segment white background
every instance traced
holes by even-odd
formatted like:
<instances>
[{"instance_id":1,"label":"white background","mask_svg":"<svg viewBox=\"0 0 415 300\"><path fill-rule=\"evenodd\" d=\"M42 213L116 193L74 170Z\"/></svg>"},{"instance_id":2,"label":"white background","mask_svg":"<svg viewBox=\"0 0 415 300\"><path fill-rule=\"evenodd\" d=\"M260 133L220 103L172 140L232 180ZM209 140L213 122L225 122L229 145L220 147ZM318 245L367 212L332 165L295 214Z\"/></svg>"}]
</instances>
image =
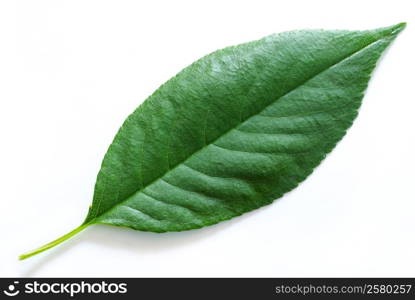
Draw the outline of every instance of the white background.
<instances>
[{"instance_id":1,"label":"white background","mask_svg":"<svg viewBox=\"0 0 415 300\"><path fill-rule=\"evenodd\" d=\"M0 238L0 276L369 276L415 276L415 175L415 102L414 93L415 11L414 1L186 1L0 1ZM155 234L105 226L92 226L66 243L52 250L22 262L17 261L18 255L70 231L82 222L92 198L94 182L103 156L115 133L126 117L161 84L193 61L216 49L260 38L271 33L303 28L343 29L368 29L392 25L404 21L409 24L385 55L372 79L358 118L345 138L314 173L299 187L271 205L232 220L203 229L179 233Z\"/></svg>"}]
</instances>

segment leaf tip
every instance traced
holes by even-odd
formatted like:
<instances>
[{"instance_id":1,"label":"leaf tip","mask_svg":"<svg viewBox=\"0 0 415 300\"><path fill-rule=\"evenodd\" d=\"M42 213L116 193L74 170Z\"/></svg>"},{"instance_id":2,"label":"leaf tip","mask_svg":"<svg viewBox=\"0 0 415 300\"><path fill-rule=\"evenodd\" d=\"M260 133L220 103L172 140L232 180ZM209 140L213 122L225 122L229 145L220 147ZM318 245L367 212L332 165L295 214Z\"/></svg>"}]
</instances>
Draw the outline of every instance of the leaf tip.
<instances>
[{"instance_id":1,"label":"leaf tip","mask_svg":"<svg viewBox=\"0 0 415 300\"><path fill-rule=\"evenodd\" d=\"M392 35L393 34L397 34L404 30L407 24L406 22L402 22L400 23L399 23L390 27Z\"/></svg>"},{"instance_id":2,"label":"leaf tip","mask_svg":"<svg viewBox=\"0 0 415 300\"><path fill-rule=\"evenodd\" d=\"M395 39L398 35L400 32L404 30L406 26L406 22L402 22L391 26L379 28L376 30L375 30L378 37L380 39L388 38L391 41Z\"/></svg>"}]
</instances>

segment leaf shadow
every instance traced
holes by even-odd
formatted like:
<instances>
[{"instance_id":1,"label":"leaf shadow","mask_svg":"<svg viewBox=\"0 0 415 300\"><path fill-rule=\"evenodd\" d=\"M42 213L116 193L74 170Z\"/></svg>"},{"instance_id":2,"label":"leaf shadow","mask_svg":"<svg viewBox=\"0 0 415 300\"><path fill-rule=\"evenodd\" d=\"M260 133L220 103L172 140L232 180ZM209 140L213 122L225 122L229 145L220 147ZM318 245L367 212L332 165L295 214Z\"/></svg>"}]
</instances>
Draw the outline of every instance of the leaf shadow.
<instances>
[{"instance_id":1,"label":"leaf shadow","mask_svg":"<svg viewBox=\"0 0 415 300\"><path fill-rule=\"evenodd\" d=\"M126 228L99 224L100 225L93 225L87 228L82 232L66 242L38 256L30 259L36 259L37 261L27 266L24 266L22 271L20 272L22 277L35 277L37 272L48 263L51 263L62 255L81 244L89 245L93 244L108 248L134 252L138 254L152 254L165 251L169 251L173 248L184 247L187 245L209 237L221 231L230 226L240 218L237 218L211 226L201 228L201 229L178 232L157 233L137 231Z\"/></svg>"}]
</instances>

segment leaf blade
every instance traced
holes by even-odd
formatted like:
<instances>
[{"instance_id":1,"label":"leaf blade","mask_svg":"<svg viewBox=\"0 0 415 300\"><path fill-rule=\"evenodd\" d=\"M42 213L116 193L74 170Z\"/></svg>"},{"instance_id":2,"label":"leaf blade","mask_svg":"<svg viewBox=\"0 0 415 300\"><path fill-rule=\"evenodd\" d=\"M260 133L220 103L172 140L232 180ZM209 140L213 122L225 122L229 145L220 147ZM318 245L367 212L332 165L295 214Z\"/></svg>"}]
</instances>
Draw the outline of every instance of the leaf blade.
<instances>
[{"instance_id":1,"label":"leaf blade","mask_svg":"<svg viewBox=\"0 0 415 300\"><path fill-rule=\"evenodd\" d=\"M159 232L187 230L202 227L228 219L267 204L292 189L306 178L341 138L354 119L372 70L382 52L404 27L399 25L371 31L357 32L335 31L301 31L272 36L240 46L223 49L206 57L191 65L165 84L129 117L118 133L105 158L97 182L93 205L84 223L102 223L133 228L139 230ZM267 64L276 57L281 66L267 69ZM328 112L341 112L336 118ZM326 102L313 100L317 95ZM279 88L268 88L277 82ZM280 54L286 61L281 61L276 54ZM284 49L270 51L282 45ZM293 127L294 122L303 123ZM338 100L333 104L330 99ZM191 117L185 115L190 111Z\"/></svg>"}]
</instances>

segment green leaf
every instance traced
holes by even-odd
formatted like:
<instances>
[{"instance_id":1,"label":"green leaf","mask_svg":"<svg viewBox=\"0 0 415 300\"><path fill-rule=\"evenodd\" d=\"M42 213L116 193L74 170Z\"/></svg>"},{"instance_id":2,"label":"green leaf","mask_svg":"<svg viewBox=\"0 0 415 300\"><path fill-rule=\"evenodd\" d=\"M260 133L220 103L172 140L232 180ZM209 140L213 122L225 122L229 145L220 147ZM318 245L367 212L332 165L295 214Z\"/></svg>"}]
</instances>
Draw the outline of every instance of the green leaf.
<instances>
[{"instance_id":1,"label":"green leaf","mask_svg":"<svg viewBox=\"0 0 415 300\"><path fill-rule=\"evenodd\" d=\"M85 221L80 227L59 239L20 257L24 259L58 244L90 225L99 223L128 227L136 230L158 232L190 230L214 224L234 217L268 204L294 188L310 174L343 136L355 118L371 73L383 51L404 27L403 23L394 26L366 31L339 31L303 30L271 35L256 41L219 50L202 58L183 70L163 85L130 115L120 129L106 154L97 178L93 201Z\"/></svg>"}]
</instances>

